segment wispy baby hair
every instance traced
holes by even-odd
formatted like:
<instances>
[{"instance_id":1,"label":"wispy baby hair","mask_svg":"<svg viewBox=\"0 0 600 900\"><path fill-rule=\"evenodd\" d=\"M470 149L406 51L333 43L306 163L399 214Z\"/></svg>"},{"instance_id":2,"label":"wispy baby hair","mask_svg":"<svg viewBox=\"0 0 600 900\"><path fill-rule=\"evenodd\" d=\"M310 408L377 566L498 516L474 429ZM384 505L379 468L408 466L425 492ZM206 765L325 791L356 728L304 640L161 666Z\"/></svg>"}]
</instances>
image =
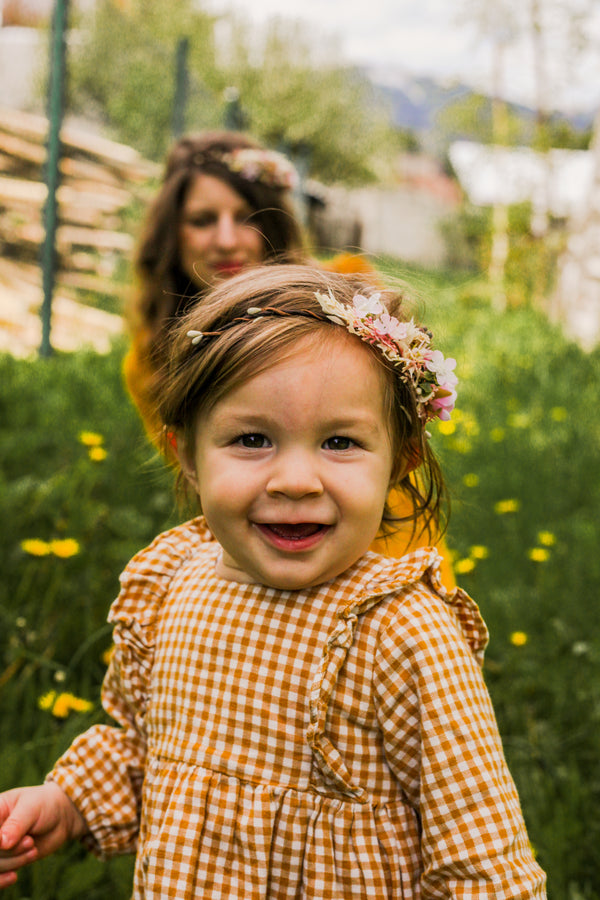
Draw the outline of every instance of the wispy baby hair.
<instances>
[{"instance_id":1,"label":"wispy baby hair","mask_svg":"<svg viewBox=\"0 0 600 900\"><path fill-rule=\"evenodd\" d=\"M169 368L162 375L159 410L166 429L175 433L188 454L193 454L197 422L227 393L294 352L300 340L310 335L326 345L330 341L360 341L371 356L382 378L386 414L393 453L392 485L406 490L413 500L413 518L419 517L425 528L433 523L438 528L443 483L439 467L427 439L426 422L434 413L420 395L420 382L400 364L400 350L383 353L378 331L364 325L361 334L347 326L355 314L357 296L365 299L375 294L373 283L359 275L340 275L309 266L278 265L257 267L221 284L182 319L173 335ZM384 290L377 292L376 300L379 317L387 321L392 317L398 329L405 322L429 347L430 333L413 323L407 299L398 293ZM435 374L427 370L422 382L429 392ZM407 473L407 464L420 467L418 478ZM337 315L323 301L324 295L334 302ZM383 521L393 521L387 511Z\"/></svg>"}]
</instances>

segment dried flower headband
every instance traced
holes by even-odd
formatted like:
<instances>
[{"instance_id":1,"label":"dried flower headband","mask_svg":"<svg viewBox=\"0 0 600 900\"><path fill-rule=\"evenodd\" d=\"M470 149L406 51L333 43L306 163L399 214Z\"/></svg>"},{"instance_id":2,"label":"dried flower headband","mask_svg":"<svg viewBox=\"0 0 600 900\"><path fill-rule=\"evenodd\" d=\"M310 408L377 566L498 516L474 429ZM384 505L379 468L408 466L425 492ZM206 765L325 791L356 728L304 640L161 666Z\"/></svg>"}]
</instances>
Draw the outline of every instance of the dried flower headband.
<instances>
[{"instance_id":1,"label":"dried flower headband","mask_svg":"<svg viewBox=\"0 0 600 900\"><path fill-rule=\"evenodd\" d=\"M431 348L431 334L424 328L415 324L413 320L402 322L389 314L379 299L380 293L375 293L368 297L361 294L355 294L351 307L339 302L330 291L326 294L316 291L315 297L329 321L343 327L350 333L378 349L394 366L403 380L413 388L420 417L424 423L436 418L448 421L456 399L456 387L458 379L454 372L456 360L452 358L444 358L442 352ZM252 307L247 310L247 316L234 319L230 324L240 321L248 321L267 315L286 316L304 316L322 321L321 316L308 311L292 313L272 307ZM215 336L223 332L203 332L192 330L186 333L195 346L206 337Z\"/></svg>"},{"instance_id":2,"label":"dried flower headband","mask_svg":"<svg viewBox=\"0 0 600 900\"><path fill-rule=\"evenodd\" d=\"M191 157L194 164L201 167L210 163L217 163L250 182L259 182L271 188L294 190L298 181L297 173L293 166L284 155L276 151L249 147L251 148L237 148L227 152L221 152L214 150L198 151Z\"/></svg>"}]
</instances>

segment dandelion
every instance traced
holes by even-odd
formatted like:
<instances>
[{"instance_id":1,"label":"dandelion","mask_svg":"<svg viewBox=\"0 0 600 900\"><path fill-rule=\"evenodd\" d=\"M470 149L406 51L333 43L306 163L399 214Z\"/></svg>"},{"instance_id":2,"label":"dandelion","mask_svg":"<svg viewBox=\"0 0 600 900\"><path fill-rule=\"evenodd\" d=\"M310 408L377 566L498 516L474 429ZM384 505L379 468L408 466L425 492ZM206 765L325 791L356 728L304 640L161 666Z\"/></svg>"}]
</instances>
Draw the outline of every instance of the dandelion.
<instances>
[{"instance_id":1,"label":"dandelion","mask_svg":"<svg viewBox=\"0 0 600 900\"><path fill-rule=\"evenodd\" d=\"M505 430L500 427L496 427L491 430L490 435L492 441L497 443L502 442L505 438Z\"/></svg>"},{"instance_id":2,"label":"dandelion","mask_svg":"<svg viewBox=\"0 0 600 900\"><path fill-rule=\"evenodd\" d=\"M494 508L495 513L502 515L517 512L521 506L519 500L512 498L499 501L495 503Z\"/></svg>"},{"instance_id":3,"label":"dandelion","mask_svg":"<svg viewBox=\"0 0 600 900\"><path fill-rule=\"evenodd\" d=\"M529 559L535 562L544 562L548 560L550 556L550 552L544 547L534 547L529 550L528 555Z\"/></svg>"},{"instance_id":4,"label":"dandelion","mask_svg":"<svg viewBox=\"0 0 600 900\"><path fill-rule=\"evenodd\" d=\"M103 444L104 440L103 436L97 433L89 431L82 431L79 435L79 440L84 446L91 447L97 447Z\"/></svg>"},{"instance_id":5,"label":"dandelion","mask_svg":"<svg viewBox=\"0 0 600 900\"><path fill-rule=\"evenodd\" d=\"M542 545L548 547L553 546L556 542L556 536L552 532L546 531L539 531L538 534L538 542Z\"/></svg>"},{"instance_id":6,"label":"dandelion","mask_svg":"<svg viewBox=\"0 0 600 900\"><path fill-rule=\"evenodd\" d=\"M103 447L98 446L89 448L88 455L91 461L98 462L103 461L107 456L107 451Z\"/></svg>"},{"instance_id":7,"label":"dandelion","mask_svg":"<svg viewBox=\"0 0 600 900\"><path fill-rule=\"evenodd\" d=\"M474 559L468 558L464 558L457 561L454 567L456 573L460 575L467 574L471 572L475 569L476 564Z\"/></svg>"},{"instance_id":8,"label":"dandelion","mask_svg":"<svg viewBox=\"0 0 600 900\"><path fill-rule=\"evenodd\" d=\"M30 555L38 557L46 556L52 552L49 544L43 540L34 538L35 539L26 539L22 541L20 546L24 552Z\"/></svg>"},{"instance_id":9,"label":"dandelion","mask_svg":"<svg viewBox=\"0 0 600 900\"><path fill-rule=\"evenodd\" d=\"M60 669L55 672L54 677L54 681L58 683L61 683L66 681L66 674L64 670Z\"/></svg>"},{"instance_id":10,"label":"dandelion","mask_svg":"<svg viewBox=\"0 0 600 900\"><path fill-rule=\"evenodd\" d=\"M510 416L509 421L509 425L514 428L519 429L523 429L528 427L531 423L530 416L526 413L517 413Z\"/></svg>"},{"instance_id":11,"label":"dandelion","mask_svg":"<svg viewBox=\"0 0 600 900\"><path fill-rule=\"evenodd\" d=\"M489 556L489 551L487 547L482 545L473 545L470 550L470 555L472 559L480 560L485 559Z\"/></svg>"},{"instance_id":12,"label":"dandelion","mask_svg":"<svg viewBox=\"0 0 600 900\"><path fill-rule=\"evenodd\" d=\"M472 443L466 438L457 438L453 443L453 448L458 452L465 455L471 452L472 448Z\"/></svg>"},{"instance_id":13,"label":"dandelion","mask_svg":"<svg viewBox=\"0 0 600 900\"><path fill-rule=\"evenodd\" d=\"M557 422L561 422L566 420L568 414L566 408L560 406L556 406L551 409L550 414L552 420Z\"/></svg>"},{"instance_id":14,"label":"dandelion","mask_svg":"<svg viewBox=\"0 0 600 900\"><path fill-rule=\"evenodd\" d=\"M510 641L513 646L518 647L524 646L528 641L528 634L522 631L514 631L510 636Z\"/></svg>"},{"instance_id":15,"label":"dandelion","mask_svg":"<svg viewBox=\"0 0 600 900\"><path fill-rule=\"evenodd\" d=\"M441 434L446 436L451 435L456 431L456 426L455 422L451 420L443 421L440 420L438 423L438 430Z\"/></svg>"},{"instance_id":16,"label":"dandelion","mask_svg":"<svg viewBox=\"0 0 600 900\"><path fill-rule=\"evenodd\" d=\"M56 556L60 558L69 558L78 554L80 549L79 543L73 537L60 540L54 540L50 542L50 551Z\"/></svg>"},{"instance_id":17,"label":"dandelion","mask_svg":"<svg viewBox=\"0 0 600 900\"><path fill-rule=\"evenodd\" d=\"M93 708L93 704L89 701L66 692L57 693L56 691L50 691L38 699L38 707L43 710L50 711L56 718L66 718L71 711L81 713L90 712Z\"/></svg>"},{"instance_id":18,"label":"dandelion","mask_svg":"<svg viewBox=\"0 0 600 900\"><path fill-rule=\"evenodd\" d=\"M463 476L463 483L466 487L473 488L478 486L480 481L479 476L475 473L468 473Z\"/></svg>"}]
</instances>

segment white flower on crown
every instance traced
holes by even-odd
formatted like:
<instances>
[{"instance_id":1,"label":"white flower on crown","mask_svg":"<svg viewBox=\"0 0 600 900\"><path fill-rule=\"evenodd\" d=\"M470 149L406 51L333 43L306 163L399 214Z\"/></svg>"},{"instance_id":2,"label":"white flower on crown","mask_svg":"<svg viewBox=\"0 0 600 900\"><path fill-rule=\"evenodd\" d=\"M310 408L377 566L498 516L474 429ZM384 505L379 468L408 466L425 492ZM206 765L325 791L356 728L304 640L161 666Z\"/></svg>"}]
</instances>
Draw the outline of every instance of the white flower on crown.
<instances>
[{"instance_id":1,"label":"white flower on crown","mask_svg":"<svg viewBox=\"0 0 600 900\"><path fill-rule=\"evenodd\" d=\"M386 313L385 308L379 299L381 293L375 293L368 297L361 294L356 294L353 299L353 307L358 316L361 318L368 316L379 316Z\"/></svg>"},{"instance_id":2,"label":"white flower on crown","mask_svg":"<svg viewBox=\"0 0 600 900\"><path fill-rule=\"evenodd\" d=\"M427 369L435 375L439 385L452 386L458 383L458 379L453 371L456 366L456 361L453 357L445 359L441 351L437 350L430 352L426 365Z\"/></svg>"}]
</instances>

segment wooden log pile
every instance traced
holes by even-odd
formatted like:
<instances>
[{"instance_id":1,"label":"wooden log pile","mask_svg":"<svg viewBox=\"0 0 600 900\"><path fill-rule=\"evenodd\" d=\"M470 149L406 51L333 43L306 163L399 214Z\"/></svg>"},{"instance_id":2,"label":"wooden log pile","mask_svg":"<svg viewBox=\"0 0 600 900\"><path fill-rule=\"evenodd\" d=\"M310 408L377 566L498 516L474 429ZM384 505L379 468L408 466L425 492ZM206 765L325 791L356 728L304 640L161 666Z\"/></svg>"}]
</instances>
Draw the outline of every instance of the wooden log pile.
<instances>
[{"instance_id":1,"label":"wooden log pile","mask_svg":"<svg viewBox=\"0 0 600 900\"><path fill-rule=\"evenodd\" d=\"M114 277L122 258L130 260L134 242L131 220L126 214L136 198L146 203L160 167L145 160L132 148L88 133L68 123L61 130L60 186L58 190L57 281L59 285L99 294L119 294L119 286ZM14 110L0 109L0 256L29 264L39 262L41 247L44 239L43 212L47 194L44 177L48 123L46 118Z\"/></svg>"}]
</instances>

